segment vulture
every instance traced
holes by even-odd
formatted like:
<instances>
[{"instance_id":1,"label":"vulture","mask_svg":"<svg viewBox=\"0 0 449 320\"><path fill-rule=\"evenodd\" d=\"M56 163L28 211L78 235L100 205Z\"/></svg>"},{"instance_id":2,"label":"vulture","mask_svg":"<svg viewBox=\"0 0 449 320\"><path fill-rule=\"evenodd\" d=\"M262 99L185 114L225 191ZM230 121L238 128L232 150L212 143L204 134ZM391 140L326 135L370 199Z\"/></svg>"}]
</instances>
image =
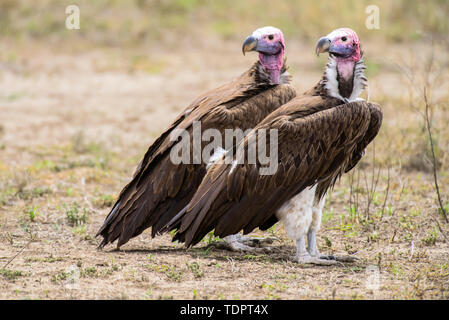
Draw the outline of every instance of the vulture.
<instances>
[{"instance_id":1,"label":"vulture","mask_svg":"<svg viewBox=\"0 0 449 320\"><path fill-rule=\"evenodd\" d=\"M258 51L259 60L253 64L250 69L233 80L217 88L204 93L191 103L155 141L149 148L138 166L131 181L125 186L97 234L103 237L100 248L117 240L117 250L131 238L139 235L147 228L152 227L152 238L161 233L161 229L182 209L188 204L206 173L206 167L209 160L225 150L220 145L210 151L209 158L200 155L193 149L202 150L210 144L203 134L209 130L213 130L224 136L225 130L248 130L253 128L270 113L296 96L296 91L290 84L290 78L284 57L285 47L283 34L278 28L267 26L256 30L244 40L242 50L244 54L249 51ZM180 144L194 155L181 162L173 161L173 154L177 154ZM201 136L195 138L195 127L199 128ZM245 137L236 135L234 139L239 141ZM175 135L180 132L184 133L180 138ZM209 140L216 137L212 135Z\"/></svg>"},{"instance_id":2,"label":"vulture","mask_svg":"<svg viewBox=\"0 0 449 320\"><path fill-rule=\"evenodd\" d=\"M340 176L354 167L363 155L366 147L376 136L382 123L382 112L379 105L367 102L359 97L367 83L359 40L356 33L348 28L340 28L319 39L316 48L317 55L328 51L329 57L323 76L313 88L296 97L271 113L246 135L237 148L230 149L211 165L190 203L167 224L165 230L176 230L172 241L184 242L187 247L197 244L205 235L213 230L215 236L222 237L234 235L242 231L246 235L256 228L266 230L280 220L283 224L287 235L296 242L296 253L293 259L299 263L309 263L323 265L354 261L354 257L322 255L317 248L316 234L320 227L322 211L327 190L332 187ZM277 144L277 168L269 174L260 174L266 165L259 160L251 162L247 152L258 148L271 151L270 144Z\"/></svg>"}]
</instances>

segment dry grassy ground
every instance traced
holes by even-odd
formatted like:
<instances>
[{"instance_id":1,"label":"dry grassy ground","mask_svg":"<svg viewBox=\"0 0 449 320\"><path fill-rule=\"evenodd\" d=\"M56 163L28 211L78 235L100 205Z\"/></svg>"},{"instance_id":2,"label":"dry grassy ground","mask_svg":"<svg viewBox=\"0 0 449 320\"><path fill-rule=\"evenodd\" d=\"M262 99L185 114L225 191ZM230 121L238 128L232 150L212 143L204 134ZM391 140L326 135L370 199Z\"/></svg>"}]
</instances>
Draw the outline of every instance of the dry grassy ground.
<instances>
[{"instance_id":1,"label":"dry grassy ground","mask_svg":"<svg viewBox=\"0 0 449 320\"><path fill-rule=\"evenodd\" d=\"M150 46L128 49L115 47L96 49L79 47L75 51L34 43L0 43L1 60L0 71L0 299L286 299L373 299L449 299L449 259L447 238L449 226L438 212L431 171L427 160L429 151L421 115L423 104L418 93L422 83L428 82L440 168L439 175L443 198L448 203L449 184L447 111L448 91L448 48L433 48L429 45L365 45L368 69L370 99L383 104L384 124L375 144L375 160L373 164L373 146L369 147L362 163L339 182L327 199L318 243L322 253L353 254L361 260L357 263L331 267L301 266L289 260L295 250L294 243L286 237L281 225L277 225L268 232L254 234L277 237L272 253L260 254L235 253L209 246L219 240L209 237L189 251L171 240L169 234L151 240L149 231L131 240L117 253L111 245L101 252L96 249L99 242L94 236L110 209L117 194L129 179L148 146L185 106L201 93L239 75L257 59L255 55L240 56L240 41L210 40L193 44L184 42L176 48L154 48ZM325 59L313 56L313 40L305 44L291 39L288 43L288 59L295 86L300 92L309 88L319 79ZM371 268L377 268L379 288L372 288L369 281ZM433 68L427 73L425 62L434 51ZM411 78L418 88L408 83Z\"/></svg>"}]
</instances>

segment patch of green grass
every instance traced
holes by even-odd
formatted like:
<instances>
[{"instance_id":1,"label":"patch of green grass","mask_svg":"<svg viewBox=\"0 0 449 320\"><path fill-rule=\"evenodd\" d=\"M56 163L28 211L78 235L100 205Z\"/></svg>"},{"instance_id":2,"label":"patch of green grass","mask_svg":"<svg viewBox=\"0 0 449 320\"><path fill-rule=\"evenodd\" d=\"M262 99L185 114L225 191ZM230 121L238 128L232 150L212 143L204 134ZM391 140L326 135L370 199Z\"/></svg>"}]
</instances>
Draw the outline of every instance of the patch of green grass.
<instances>
[{"instance_id":1,"label":"patch of green grass","mask_svg":"<svg viewBox=\"0 0 449 320\"><path fill-rule=\"evenodd\" d=\"M200 269L200 265L196 262L192 262L190 265L187 261L186 264L188 268L193 274L195 278L200 278L204 276L204 272Z\"/></svg>"},{"instance_id":2,"label":"patch of green grass","mask_svg":"<svg viewBox=\"0 0 449 320\"><path fill-rule=\"evenodd\" d=\"M333 218L334 213L332 208L328 210L324 210L323 212L322 221L324 224L326 223Z\"/></svg>"},{"instance_id":3,"label":"patch of green grass","mask_svg":"<svg viewBox=\"0 0 449 320\"><path fill-rule=\"evenodd\" d=\"M113 195L105 194L101 194L93 200L92 203L95 207L101 208L105 208L110 207L115 203L115 198Z\"/></svg>"},{"instance_id":4,"label":"patch of green grass","mask_svg":"<svg viewBox=\"0 0 449 320\"><path fill-rule=\"evenodd\" d=\"M222 240L218 237L214 236L214 231L212 231L208 233L207 236L202 239L201 242L204 242L208 244L208 245L215 242L221 241Z\"/></svg>"},{"instance_id":5,"label":"patch of green grass","mask_svg":"<svg viewBox=\"0 0 449 320\"><path fill-rule=\"evenodd\" d=\"M21 99L27 96L27 93L25 92L15 92L6 96L6 100L9 102L13 102Z\"/></svg>"},{"instance_id":6,"label":"patch of green grass","mask_svg":"<svg viewBox=\"0 0 449 320\"><path fill-rule=\"evenodd\" d=\"M33 171L40 171L45 169L53 171L60 171L60 169L56 163L50 160L46 159L42 160L40 160L34 163L30 169Z\"/></svg>"},{"instance_id":7,"label":"patch of green grass","mask_svg":"<svg viewBox=\"0 0 449 320\"><path fill-rule=\"evenodd\" d=\"M179 282L182 280L182 271L178 270L175 268L170 268L169 270L165 272L165 274L169 280Z\"/></svg>"},{"instance_id":8,"label":"patch of green grass","mask_svg":"<svg viewBox=\"0 0 449 320\"><path fill-rule=\"evenodd\" d=\"M446 215L449 219L449 203L448 203L443 207L444 213L441 208L438 208L438 213L444 218Z\"/></svg>"},{"instance_id":9,"label":"patch of green grass","mask_svg":"<svg viewBox=\"0 0 449 320\"><path fill-rule=\"evenodd\" d=\"M148 265L147 268L156 272L165 274L168 279L172 281L180 282L182 279L182 271L177 269L176 267L171 267L167 265L162 264L160 265Z\"/></svg>"},{"instance_id":10,"label":"patch of green grass","mask_svg":"<svg viewBox=\"0 0 449 320\"><path fill-rule=\"evenodd\" d=\"M30 257L25 259L25 262L29 263L36 262L40 262L53 263L59 261L63 261L66 259L63 257L57 257L49 256L51 257L42 258L34 257Z\"/></svg>"},{"instance_id":11,"label":"patch of green grass","mask_svg":"<svg viewBox=\"0 0 449 320\"><path fill-rule=\"evenodd\" d=\"M258 255L247 254L247 255L242 256L242 259L251 260L253 261L260 260L266 261L267 259L267 255L264 254Z\"/></svg>"},{"instance_id":12,"label":"patch of green grass","mask_svg":"<svg viewBox=\"0 0 449 320\"><path fill-rule=\"evenodd\" d=\"M105 263L108 265L108 268L102 272L104 276L113 274L116 271L120 270L120 266L117 264L116 264L114 259L112 255L110 258L111 261L109 265L109 263Z\"/></svg>"},{"instance_id":13,"label":"patch of green grass","mask_svg":"<svg viewBox=\"0 0 449 320\"><path fill-rule=\"evenodd\" d=\"M379 234L375 231L374 231L368 235L367 238L367 242L376 242L378 240L379 236Z\"/></svg>"},{"instance_id":14,"label":"patch of green grass","mask_svg":"<svg viewBox=\"0 0 449 320\"><path fill-rule=\"evenodd\" d=\"M401 216L400 221L400 227L404 229L404 230L411 231L415 230L416 227L415 222L413 218L413 215L409 215L405 214Z\"/></svg>"},{"instance_id":15,"label":"patch of green grass","mask_svg":"<svg viewBox=\"0 0 449 320\"><path fill-rule=\"evenodd\" d=\"M324 238L326 246L329 248L333 247L332 246L332 243L330 239L326 236Z\"/></svg>"},{"instance_id":16,"label":"patch of green grass","mask_svg":"<svg viewBox=\"0 0 449 320\"><path fill-rule=\"evenodd\" d=\"M15 280L20 277L24 275L24 273L23 271L15 270L4 269L0 269L0 275L1 275L8 280Z\"/></svg>"},{"instance_id":17,"label":"patch of green grass","mask_svg":"<svg viewBox=\"0 0 449 320\"><path fill-rule=\"evenodd\" d=\"M436 228L435 228L430 232L429 232L428 236L424 238L421 239L421 240L424 244L428 246L432 246L435 245L438 233Z\"/></svg>"},{"instance_id":18,"label":"patch of green grass","mask_svg":"<svg viewBox=\"0 0 449 320\"><path fill-rule=\"evenodd\" d=\"M87 222L88 214L88 210L85 208L81 208L78 203L74 202L71 206L67 207L66 208L66 217L68 221L71 226L79 226L84 224Z\"/></svg>"},{"instance_id":19,"label":"patch of green grass","mask_svg":"<svg viewBox=\"0 0 449 320\"><path fill-rule=\"evenodd\" d=\"M46 195L52 194L52 190L49 188L48 187L44 188L37 187L30 190L21 190L23 191L17 193L20 199L24 200L28 200L36 198L45 196Z\"/></svg>"},{"instance_id":20,"label":"patch of green grass","mask_svg":"<svg viewBox=\"0 0 449 320\"><path fill-rule=\"evenodd\" d=\"M53 275L51 279L52 282L57 283L61 283L63 281L67 280L71 274L70 272L61 271L58 273Z\"/></svg>"},{"instance_id":21,"label":"patch of green grass","mask_svg":"<svg viewBox=\"0 0 449 320\"><path fill-rule=\"evenodd\" d=\"M78 236L82 239L80 240L91 240L92 238L90 235L86 234L86 228L87 228L85 224L75 226L72 230L73 234Z\"/></svg>"},{"instance_id":22,"label":"patch of green grass","mask_svg":"<svg viewBox=\"0 0 449 320\"><path fill-rule=\"evenodd\" d=\"M400 276L398 275L402 274L402 270L400 266L396 264L392 264L391 267L391 272L392 272L394 276Z\"/></svg>"},{"instance_id":23,"label":"patch of green grass","mask_svg":"<svg viewBox=\"0 0 449 320\"><path fill-rule=\"evenodd\" d=\"M287 287L284 284L276 282L273 284L263 282L259 287L267 291L267 295L265 296L265 300L275 300L279 299L279 296L276 294L274 293L285 291Z\"/></svg>"},{"instance_id":24,"label":"patch of green grass","mask_svg":"<svg viewBox=\"0 0 449 320\"><path fill-rule=\"evenodd\" d=\"M86 277L96 277L97 275L97 268L95 267L88 267L84 269L83 269L81 273L81 276Z\"/></svg>"}]
</instances>

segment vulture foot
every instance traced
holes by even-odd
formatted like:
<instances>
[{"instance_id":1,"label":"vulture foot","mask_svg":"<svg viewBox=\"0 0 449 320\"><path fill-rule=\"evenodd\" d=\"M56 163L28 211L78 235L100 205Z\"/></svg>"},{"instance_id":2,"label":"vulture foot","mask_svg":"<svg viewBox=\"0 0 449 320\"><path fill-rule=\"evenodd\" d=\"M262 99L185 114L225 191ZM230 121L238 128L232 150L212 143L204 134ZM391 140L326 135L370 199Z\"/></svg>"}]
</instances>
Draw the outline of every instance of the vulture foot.
<instances>
[{"instance_id":1,"label":"vulture foot","mask_svg":"<svg viewBox=\"0 0 449 320\"><path fill-rule=\"evenodd\" d=\"M346 262L350 263L358 261L360 259L353 256L343 256L325 255L320 255L319 257L320 259L331 260L342 262Z\"/></svg>"},{"instance_id":2,"label":"vulture foot","mask_svg":"<svg viewBox=\"0 0 449 320\"><path fill-rule=\"evenodd\" d=\"M340 261L336 260L323 258L319 257L315 257L308 254L305 254L301 255L295 255L293 258L294 261L300 264L309 264L320 265L324 265L328 266L329 265L333 265L342 264Z\"/></svg>"},{"instance_id":3,"label":"vulture foot","mask_svg":"<svg viewBox=\"0 0 449 320\"><path fill-rule=\"evenodd\" d=\"M249 237L244 237L240 234L234 234L236 235L231 235L224 238L225 242L225 249L233 251L263 252L271 251L271 247L265 247L262 245L268 244L272 244L275 239L273 238Z\"/></svg>"}]
</instances>

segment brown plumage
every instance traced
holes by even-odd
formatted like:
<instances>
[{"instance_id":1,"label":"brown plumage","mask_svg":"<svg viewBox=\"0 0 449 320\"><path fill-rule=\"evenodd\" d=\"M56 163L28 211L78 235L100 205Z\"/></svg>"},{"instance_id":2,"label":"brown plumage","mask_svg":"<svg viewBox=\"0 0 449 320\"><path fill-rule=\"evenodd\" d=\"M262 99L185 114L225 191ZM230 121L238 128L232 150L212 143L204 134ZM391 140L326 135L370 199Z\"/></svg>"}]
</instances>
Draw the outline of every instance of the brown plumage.
<instances>
[{"instance_id":1,"label":"brown plumage","mask_svg":"<svg viewBox=\"0 0 449 320\"><path fill-rule=\"evenodd\" d=\"M364 88L366 79L363 75L364 66L358 51L352 51L358 57L352 65L352 75L341 88L336 60L332 55L323 77L315 87L272 112L246 136L242 143L245 156L243 163L234 164L229 161L218 161L210 167L199 188L186 208L178 213L166 227L167 230L177 229L174 239L183 242L188 246L196 245L208 232L214 230L215 236L222 237L235 234L241 231L246 235L256 228L265 230L278 221L277 211L285 204L308 187L316 186L315 203L319 201L342 174L355 166L362 156L365 148L372 141L379 131L382 120L382 112L379 105L357 99L358 93ZM263 128L267 132L274 129L278 131L278 169L273 175L260 175L259 170L262 165L258 162L254 164L248 163L247 154L255 140L250 138ZM298 261L322 263L322 258L309 258L301 260L304 256L303 233L298 236ZM334 43L339 43L342 32L337 30ZM270 138L266 137L266 150L270 150ZM232 159L236 160L235 149ZM350 97L353 102L347 102Z\"/></svg>"},{"instance_id":2,"label":"brown plumage","mask_svg":"<svg viewBox=\"0 0 449 320\"><path fill-rule=\"evenodd\" d=\"M103 237L100 247L118 239L117 247L119 247L148 228L152 226L152 237L156 235L164 225L168 223L176 213L187 205L200 183L206 171L206 164L173 164L170 159L170 152L176 141L170 141L170 133L177 129L184 129L188 131L192 140L192 127L193 121L201 121L201 132L210 128L219 130L223 136L224 129L233 129L238 128L245 130L252 128L269 113L290 100L296 95L294 88L289 83L289 78L285 61L281 71L281 85L272 85L270 75L258 60L247 72L232 81L202 95L186 108L170 126L149 148L137 169L131 182L127 184L120 194L117 201L97 234ZM208 142L202 142L202 149ZM193 147L193 140L189 145Z\"/></svg>"},{"instance_id":3,"label":"brown plumage","mask_svg":"<svg viewBox=\"0 0 449 320\"><path fill-rule=\"evenodd\" d=\"M221 237L237 233L242 230L246 234L258 227L265 230L277 221L275 213L280 206L295 195L318 181L321 196L349 166L354 155L358 155L358 146L366 142L365 138L381 117L381 112L378 105L364 102L354 102L343 104L335 98L305 95L294 99L274 112L254 129L277 129L279 142L278 154L279 158L278 171L273 175L259 176L260 164L238 164L231 173L232 164L216 163L209 170L197 192L187 208L186 215L180 224L175 223L168 228L180 227L174 240L185 241L187 246L195 245L209 232L215 228L215 235ZM244 149L247 154L249 135L244 140ZM371 119L375 119L372 126L370 127Z\"/></svg>"}]
</instances>

